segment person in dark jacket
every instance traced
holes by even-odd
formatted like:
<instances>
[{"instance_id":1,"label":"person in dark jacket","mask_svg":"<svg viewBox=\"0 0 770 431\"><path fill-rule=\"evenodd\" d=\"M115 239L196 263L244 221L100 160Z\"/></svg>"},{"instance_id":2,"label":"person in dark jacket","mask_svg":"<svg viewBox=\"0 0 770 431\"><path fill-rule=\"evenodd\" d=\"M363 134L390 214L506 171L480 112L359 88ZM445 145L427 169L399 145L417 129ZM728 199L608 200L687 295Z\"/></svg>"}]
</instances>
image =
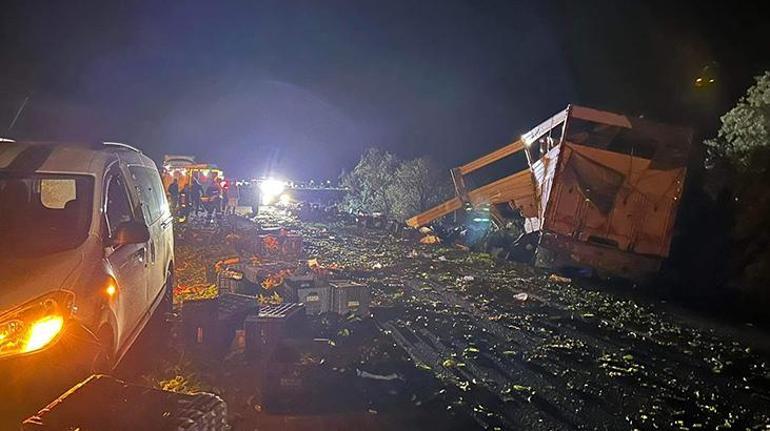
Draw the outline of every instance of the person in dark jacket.
<instances>
[{"instance_id":1,"label":"person in dark jacket","mask_svg":"<svg viewBox=\"0 0 770 431\"><path fill-rule=\"evenodd\" d=\"M209 222L213 222L220 210L221 202L221 193L219 188L216 182L213 181L208 184L205 194L206 196L205 208Z\"/></svg>"},{"instance_id":2,"label":"person in dark jacket","mask_svg":"<svg viewBox=\"0 0 770 431\"><path fill-rule=\"evenodd\" d=\"M197 216L201 208L202 187L196 175L192 177L190 194L190 198L193 212Z\"/></svg>"},{"instance_id":3,"label":"person in dark jacket","mask_svg":"<svg viewBox=\"0 0 770 431\"><path fill-rule=\"evenodd\" d=\"M172 182L168 187L167 191L171 201L171 207L172 213L176 213L179 203L179 194L180 190L179 189L178 179L174 178Z\"/></svg>"}]
</instances>

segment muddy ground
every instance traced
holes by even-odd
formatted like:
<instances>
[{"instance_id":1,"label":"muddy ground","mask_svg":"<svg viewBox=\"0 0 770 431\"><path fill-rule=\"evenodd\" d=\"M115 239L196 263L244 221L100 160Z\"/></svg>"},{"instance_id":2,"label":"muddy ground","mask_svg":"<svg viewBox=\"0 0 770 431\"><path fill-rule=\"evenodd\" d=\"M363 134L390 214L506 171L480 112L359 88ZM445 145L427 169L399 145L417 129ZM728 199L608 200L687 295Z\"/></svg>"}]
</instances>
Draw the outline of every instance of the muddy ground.
<instances>
[{"instance_id":1,"label":"muddy ground","mask_svg":"<svg viewBox=\"0 0 770 431\"><path fill-rule=\"evenodd\" d=\"M297 345L301 353L294 377L301 381L301 390L279 396L268 392L259 365L248 362L238 348L220 358L191 358L176 338L169 349L147 341L133 350L118 373L125 379L179 391L212 391L227 400L231 424L235 430L305 429L524 429L529 430L616 429L770 429L770 365L764 335L754 336L750 328L726 326L695 319L668 306L594 282L553 280L550 274L525 265L495 260L486 254L471 253L439 245L421 245L412 240L395 238L383 232L342 224L307 224L277 213L261 216L259 224L286 226L303 233L306 256L337 269L337 274L368 284L372 292L374 319L312 319L312 335ZM177 227L177 300L217 294L210 284L214 260L234 255L233 243L240 230L252 228L251 222L241 219L234 228L218 228L193 222Z\"/></svg>"}]
</instances>

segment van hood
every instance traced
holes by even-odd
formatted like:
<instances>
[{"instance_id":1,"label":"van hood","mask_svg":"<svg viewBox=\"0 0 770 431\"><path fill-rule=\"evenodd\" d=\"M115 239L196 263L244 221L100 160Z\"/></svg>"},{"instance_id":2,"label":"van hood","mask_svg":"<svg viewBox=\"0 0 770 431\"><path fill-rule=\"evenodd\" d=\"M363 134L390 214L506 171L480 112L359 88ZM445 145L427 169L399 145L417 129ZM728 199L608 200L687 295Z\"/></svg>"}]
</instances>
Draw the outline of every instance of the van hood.
<instances>
[{"instance_id":1,"label":"van hood","mask_svg":"<svg viewBox=\"0 0 770 431\"><path fill-rule=\"evenodd\" d=\"M83 258L82 249L75 249L38 258L25 258L21 259L4 257L0 263L0 314L48 292L59 290L68 287L64 284L71 281L70 275L81 265Z\"/></svg>"}]
</instances>

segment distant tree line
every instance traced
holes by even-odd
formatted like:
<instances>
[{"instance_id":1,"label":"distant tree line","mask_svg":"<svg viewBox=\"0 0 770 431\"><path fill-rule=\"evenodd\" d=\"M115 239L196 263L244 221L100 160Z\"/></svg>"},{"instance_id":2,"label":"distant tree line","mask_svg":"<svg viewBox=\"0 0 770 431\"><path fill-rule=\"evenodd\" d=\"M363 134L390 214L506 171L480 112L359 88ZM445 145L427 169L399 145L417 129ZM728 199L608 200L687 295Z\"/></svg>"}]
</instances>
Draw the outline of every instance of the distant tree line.
<instances>
[{"instance_id":1,"label":"distant tree line","mask_svg":"<svg viewBox=\"0 0 770 431\"><path fill-rule=\"evenodd\" d=\"M448 170L440 168L433 160L427 157L421 157L409 160L401 160L393 154L380 149L369 148L364 153L356 166L350 171L341 175L341 185L350 189L343 202L347 210L355 212L381 213L388 217L402 221L445 200L452 190L451 179Z\"/></svg>"}]
</instances>

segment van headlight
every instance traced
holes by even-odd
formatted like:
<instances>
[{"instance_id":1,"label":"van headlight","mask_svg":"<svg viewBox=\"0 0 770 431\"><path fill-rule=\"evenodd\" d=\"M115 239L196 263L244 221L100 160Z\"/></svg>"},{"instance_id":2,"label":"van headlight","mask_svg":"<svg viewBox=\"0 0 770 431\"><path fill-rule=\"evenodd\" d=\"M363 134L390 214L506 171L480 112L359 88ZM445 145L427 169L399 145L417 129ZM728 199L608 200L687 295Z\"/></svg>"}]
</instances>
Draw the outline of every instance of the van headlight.
<instances>
[{"instance_id":1,"label":"van headlight","mask_svg":"<svg viewBox=\"0 0 770 431\"><path fill-rule=\"evenodd\" d=\"M4 357L32 352L45 348L57 339L61 333L65 323L71 316L74 294L67 291L56 291L37 298L7 312L0 315L0 357Z\"/></svg>"}]
</instances>

